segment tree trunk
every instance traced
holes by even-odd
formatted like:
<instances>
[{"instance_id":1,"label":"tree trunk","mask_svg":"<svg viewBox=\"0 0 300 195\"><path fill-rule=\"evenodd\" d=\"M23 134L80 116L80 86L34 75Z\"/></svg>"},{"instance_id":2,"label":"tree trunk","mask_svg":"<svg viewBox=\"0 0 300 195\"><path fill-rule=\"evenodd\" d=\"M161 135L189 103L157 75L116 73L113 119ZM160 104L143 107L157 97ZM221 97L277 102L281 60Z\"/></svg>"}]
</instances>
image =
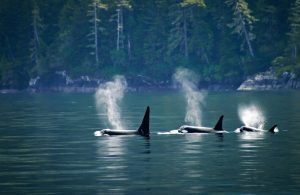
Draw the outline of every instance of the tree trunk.
<instances>
[{"instance_id":1,"label":"tree trunk","mask_svg":"<svg viewBox=\"0 0 300 195\"><path fill-rule=\"evenodd\" d=\"M33 60L36 66L39 64L38 55L40 42L38 30L38 23L39 11L37 6L35 4L35 7L33 9L33 37L34 35L33 44L34 44L33 47L34 47L33 50L33 55L32 53Z\"/></svg>"},{"instance_id":2,"label":"tree trunk","mask_svg":"<svg viewBox=\"0 0 300 195\"><path fill-rule=\"evenodd\" d=\"M184 19L183 23L183 27L184 39L184 54L186 61L189 57L188 50L188 45L187 30L187 24L186 13L186 9L184 9L183 12L183 21Z\"/></svg>"},{"instance_id":3,"label":"tree trunk","mask_svg":"<svg viewBox=\"0 0 300 195\"><path fill-rule=\"evenodd\" d=\"M120 48L119 44L120 46L119 42L120 44L120 28L119 24L120 18L120 9L117 9L117 50L118 52Z\"/></svg>"},{"instance_id":4,"label":"tree trunk","mask_svg":"<svg viewBox=\"0 0 300 195\"><path fill-rule=\"evenodd\" d=\"M130 37L128 34L127 41L127 46L128 56L128 60L131 61L131 44Z\"/></svg>"},{"instance_id":5,"label":"tree trunk","mask_svg":"<svg viewBox=\"0 0 300 195\"><path fill-rule=\"evenodd\" d=\"M245 23L240 11L239 12L239 17L242 23L243 34L244 34L247 44L249 51L251 56L254 57L254 54L250 39L249 34L246 28Z\"/></svg>"},{"instance_id":6,"label":"tree trunk","mask_svg":"<svg viewBox=\"0 0 300 195\"><path fill-rule=\"evenodd\" d=\"M298 45L294 44L294 48L293 57L296 58L297 58L297 46Z\"/></svg>"},{"instance_id":7,"label":"tree trunk","mask_svg":"<svg viewBox=\"0 0 300 195\"><path fill-rule=\"evenodd\" d=\"M121 50L120 49L120 48L124 48L123 32L123 11L121 7L117 9L117 51Z\"/></svg>"},{"instance_id":8,"label":"tree trunk","mask_svg":"<svg viewBox=\"0 0 300 195\"><path fill-rule=\"evenodd\" d=\"M95 41L94 39L95 49L95 59L97 65L99 61L98 52L98 30L97 19L98 21L97 14L97 4L95 0L94 5L94 33L95 31L94 37Z\"/></svg>"},{"instance_id":9,"label":"tree trunk","mask_svg":"<svg viewBox=\"0 0 300 195\"><path fill-rule=\"evenodd\" d=\"M208 66L210 64L208 56L205 51L204 53L204 57L207 64Z\"/></svg>"},{"instance_id":10,"label":"tree trunk","mask_svg":"<svg viewBox=\"0 0 300 195\"><path fill-rule=\"evenodd\" d=\"M39 45L40 41L39 43L39 37L37 27L37 21L36 16L34 16L33 21L34 38L37 44Z\"/></svg>"}]
</instances>

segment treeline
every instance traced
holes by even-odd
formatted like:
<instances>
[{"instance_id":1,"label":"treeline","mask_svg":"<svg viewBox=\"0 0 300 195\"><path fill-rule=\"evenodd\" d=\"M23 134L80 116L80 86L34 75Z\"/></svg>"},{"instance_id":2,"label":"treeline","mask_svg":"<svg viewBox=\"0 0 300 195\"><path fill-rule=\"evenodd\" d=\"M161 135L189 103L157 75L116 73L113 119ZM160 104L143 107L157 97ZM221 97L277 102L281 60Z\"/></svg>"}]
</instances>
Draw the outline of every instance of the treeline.
<instances>
[{"instance_id":1,"label":"treeline","mask_svg":"<svg viewBox=\"0 0 300 195\"><path fill-rule=\"evenodd\" d=\"M199 73L204 81L233 83L238 82L247 76L256 72L265 70L272 66L278 71L291 71L300 76L300 62L298 52L300 40L300 0L162 0L0 0L0 87L7 88L15 87L20 88L27 87L29 78L45 75L58 71L65 70L73 76L88 75L107 78L114 74L136 75L141 74L164 80L170 78L176 67L181 66L187 67Z\"/></svg>"}]
</instances>

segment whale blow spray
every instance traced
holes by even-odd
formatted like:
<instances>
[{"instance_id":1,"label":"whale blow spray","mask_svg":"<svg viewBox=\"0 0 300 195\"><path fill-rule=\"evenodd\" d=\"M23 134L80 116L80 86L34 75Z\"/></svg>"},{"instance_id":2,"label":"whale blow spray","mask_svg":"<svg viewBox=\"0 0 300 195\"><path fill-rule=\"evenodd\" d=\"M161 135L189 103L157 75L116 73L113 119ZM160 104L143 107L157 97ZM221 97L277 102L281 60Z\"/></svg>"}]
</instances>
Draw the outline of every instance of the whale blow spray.
<instances>
[{"instance_id":1,"label":"whale blow spray","mask_svg":"<svg viewBox=\"0 0 300 195\"><path fill-rule=\"evenodd\" d=\"M102 85L100 85L96 92L95 96L97 109L99 113L102 109L103 110L107 113L107 117L108 121L114 129L124 129L123 126L120 115L120 111L119 104L122 99L124 95L124 92L127 86L127 83L125 77L118 75L114 77L113 81L111 81L107 82Z\"/></svg>"},{"instance_id":2,"label":"whale blow spray","mask_svg":"<svg viewBox=\"0 0 300 195\"><path fill-rule=\"evenodd\" d=\"M193 125L201 126L201 106L203 106L205 96L203 92L200 92L197 88L196 84L198 83L199 79L195 73L187 69L183 68L178 68L173 76L175 82L179 84L182 90L185 95L186 103L186 109L185 122L189 123Z\"/></svg>"},{"instance_id":3,"label":"whale blow spray","mask_svg":"<svg viewBox=\"0 0 300 195\"><path fill-rule=\"evenodd\" d=\"M265 122L265 118L263 113L261 109L260 109L255 105L247 105L249 106L244 105L240 105L238 109L238 112L240 120L244 123L244 125L261 129L263 129Z\"/></svg>"}]
</instances>

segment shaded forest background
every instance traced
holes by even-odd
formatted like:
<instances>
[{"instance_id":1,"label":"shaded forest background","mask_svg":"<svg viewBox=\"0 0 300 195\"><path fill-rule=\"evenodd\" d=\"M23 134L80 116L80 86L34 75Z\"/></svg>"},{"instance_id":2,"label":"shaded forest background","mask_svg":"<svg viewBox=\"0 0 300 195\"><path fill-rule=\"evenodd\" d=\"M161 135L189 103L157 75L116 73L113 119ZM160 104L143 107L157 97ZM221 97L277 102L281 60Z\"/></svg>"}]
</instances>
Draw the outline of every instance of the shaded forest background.
<instances>
[{"instance_id":1,"label":"shaded forest background","mask_svg":"<svg viewBox=\"0 0 300 195\"><path fill-rule=\"evenodd\" d=\"M158 80L165 80L170 79L176 67L181 66L189 68L197 72L203 81L214 83L239 83L249 75L272 68L279 74L285 71L294 72L298 77L300 73L300 59L298 53L300 42L300 0L183 0L50 0L0 0L0 88L26 88L30 78L50 74L56 71L66 70L71 76L87 75L95 77L108 78L115 74L122 74L132 76L139 74L148 76Z\"/></svg>"}]
</instances>

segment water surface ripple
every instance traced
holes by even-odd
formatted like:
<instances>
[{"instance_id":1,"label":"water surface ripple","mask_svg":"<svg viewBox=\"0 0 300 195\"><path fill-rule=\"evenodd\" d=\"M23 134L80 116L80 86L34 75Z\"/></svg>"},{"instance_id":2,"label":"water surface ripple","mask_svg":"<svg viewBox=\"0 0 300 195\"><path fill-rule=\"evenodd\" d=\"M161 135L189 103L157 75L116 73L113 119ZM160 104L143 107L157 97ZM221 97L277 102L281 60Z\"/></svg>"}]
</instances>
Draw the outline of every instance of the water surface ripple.
<instances>
[{"instance_id":1,"label":"water surface ripple","mask_svg":"<svg viewBox=\"0 0 300 195\"><path fill-rule=\"evenodd\" d=\"M185 110L184 97L178 92L153 92L139 93L135 92L126 94L121 106L121 116L127 128L134 129L139 126L146 105L151 105L151 127L152 133L150 139L138 136L93 137L93 132L101 128L109 127L104 113L98 113L95 104L93 94L28 94L0 95L0 194L172 194L213 194L217 193L234 194L300 194L300 114L300 92L252 92L248 93L224 92L207 93L207 101L202 111L203 115L203 125L212 127L221 114L225 114L224 123L225 129L230 132L222 135L209 134L197 135L158 135L157 132L162 132L177 128L184 123ZM238 127L242 125L238 117L238 104L257 103L264 111L267 128L275 123L279 125L279 134L259 134L255 133L239 134L232 132Z\"/></svg>"}]
</instances>

